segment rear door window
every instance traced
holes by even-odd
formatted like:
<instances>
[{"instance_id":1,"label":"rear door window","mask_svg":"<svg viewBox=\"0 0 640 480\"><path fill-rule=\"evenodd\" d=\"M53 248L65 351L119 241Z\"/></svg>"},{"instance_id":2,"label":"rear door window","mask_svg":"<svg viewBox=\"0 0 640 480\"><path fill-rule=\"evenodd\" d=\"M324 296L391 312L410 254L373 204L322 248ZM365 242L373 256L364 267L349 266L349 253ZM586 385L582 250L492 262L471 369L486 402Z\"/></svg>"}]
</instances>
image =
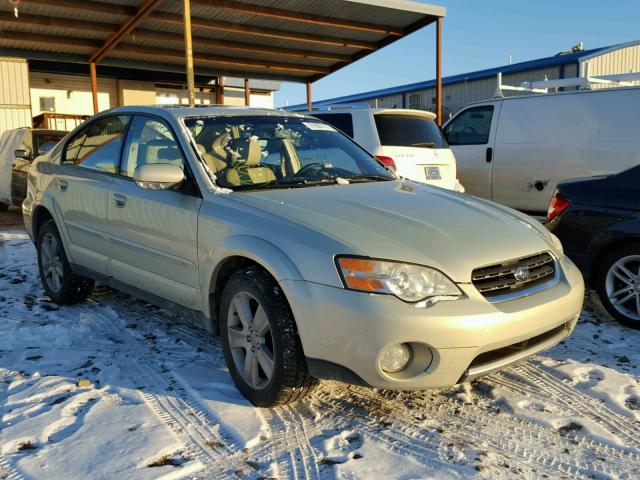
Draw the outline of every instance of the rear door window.
<instances>
[{"instance_id":1,"label":"rear door window","mask_svg":"<svg viewBox=\"0 0 640 480\"><path fill-rule=\"evenodd\" d=\"M443 134L435 122L420 116L412 115L388 114L375 114L375 121L381 145L386 146L418 147L437 148L437 149L448 148L447 142Z\"/></svg>"},{"instance_id":2,"label":"rear door window","mask_svg":"<svg viewBox=\"0 0 640 480\"><path fill-rule=\"evenodd\" d=\"M353 139L354 133L352 115L347 113L335 114L318 114L314 113L313 116L320 119L333 126L347 135Z\"/></svg>"},{"instance_id":3,"label":"rear door window","mask_svg":"<svg viewBox=\"0 0 640 480\"><path fill-rule=\"evenodd\" d=\"M444 132L450 145L476 145L488 143L489 138L494 107L490 105L470 108L460 113L445 127Z\"/></svg>"}]
</instances>

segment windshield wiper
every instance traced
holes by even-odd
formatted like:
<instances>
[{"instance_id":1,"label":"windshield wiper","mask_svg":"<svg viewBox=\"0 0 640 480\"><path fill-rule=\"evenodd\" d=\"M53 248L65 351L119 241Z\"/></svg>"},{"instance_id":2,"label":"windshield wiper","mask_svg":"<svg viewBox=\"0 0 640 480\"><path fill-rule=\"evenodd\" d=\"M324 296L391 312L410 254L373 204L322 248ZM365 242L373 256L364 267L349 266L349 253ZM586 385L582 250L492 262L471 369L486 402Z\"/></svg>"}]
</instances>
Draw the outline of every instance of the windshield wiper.
<instances>
[{"instance_id":1,"label":"windshield wiper","mask_svg":"<svg viewBox=\"0 0 640 480\"><path fill-rule=\"evenodd\" d=\"M419 142L417 143L411 144L411 147L415 147L430 148L436 148L434 142Z\"/></svg>"},{"instance_id":2,"label":"windshield wiper","mask_svg":"<svg viewBox=\"0 0 640 480\"><path fill-rule=\"evenodd\" d=\"M303 178L284 180L274 180L269 182L258 184L242 185L234 187L234 191L246 191L272 189L304 188L309 186L328 185L352 183L358 183L376 181L389 181L394 180L394 178L382 175L370 174L356 174L356 175L341 177L334 177L319 179L303 179Z\"/></svg>"},{"instance_id":3,"label":"windshield wiper","mask_svg":"<svg viewBox=\"0 0 640 480\"><path fill-rule=\"evenodd\" d=\"M395 179L388 176L373 174L357 174L343 178L351 183L355 183L371 181L390 181Z\"/></svg>"},{"instance_id":4,"label":"windshield wiper","mask_svg":"<svg viewBox=\"0 0 640 480\"><path fill-rule=\"evenodd\" d=\"M337 177L328 178L315 180L304 179L276 180L260 184L242 185L234 187L234 190L239 191L271 189L302 188L309 186L322 185L329 185L338 183Z\"/></svg>"}]
</instances>

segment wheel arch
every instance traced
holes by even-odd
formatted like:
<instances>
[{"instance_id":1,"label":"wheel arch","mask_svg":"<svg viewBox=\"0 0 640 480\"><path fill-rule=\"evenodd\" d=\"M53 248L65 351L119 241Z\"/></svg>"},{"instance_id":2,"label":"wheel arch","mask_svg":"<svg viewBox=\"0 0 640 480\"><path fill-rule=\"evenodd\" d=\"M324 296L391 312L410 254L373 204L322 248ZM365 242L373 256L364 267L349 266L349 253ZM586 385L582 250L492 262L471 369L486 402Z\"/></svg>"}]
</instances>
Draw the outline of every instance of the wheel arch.
<instances>
[{"instance_id":1,"label":"wheel arch","mask_svg":"<svg viewBox=\"0 0 640 480\"><path fill-rule=\"evenodd\" d=\"M32 214L32 229L33 239L34 243L37 242L39 231L42 226L46 221L51 220L56 224L55 219L52 213L46 207L42 205L38 205L34 210Z\"/></svg>"},{"instance_id":2,"label":"wheel arch","mask_svg":"<svg viewBox=\"0 0 640 480\"><path fill-rule=\"evenodd\" d=\"M264 270L278 283L282 280L301 280L302 276L290 258L280 249L275 245L261 238L245 235L238 235L226 239L217 246L210 256L212 269L206 277L208 284L204 301L212 323L213 331L218 335L219 329L217 310L219 306L222 293L227 280L237 271L254 266ZM283 292L288 302L287 292Z\"/></svg>"}]
</instances>

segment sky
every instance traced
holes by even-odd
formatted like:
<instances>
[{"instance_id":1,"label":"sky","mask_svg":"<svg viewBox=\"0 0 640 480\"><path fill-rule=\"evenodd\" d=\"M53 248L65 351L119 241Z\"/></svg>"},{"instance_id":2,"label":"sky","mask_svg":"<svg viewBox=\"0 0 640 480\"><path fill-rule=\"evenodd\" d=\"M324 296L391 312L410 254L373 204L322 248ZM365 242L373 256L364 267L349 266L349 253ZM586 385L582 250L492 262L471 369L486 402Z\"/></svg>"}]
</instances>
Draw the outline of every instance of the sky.
<instances>
[{"instance_id":1,"label":"sky","mask_svg":"<svg viewBox=\"0 0 640 480\"><path fill-rule=\"evenodd\" d=\"M582 40L586 50L640 39L640 0L542 0L528 1L506 0L443 0L430 2L446 7L447 12L443 22L443 75L448 76L508 64L510 55L513 63L551 56L563 50L567 50ZM431 79L435 78L435 23L312 84L313 100L320 100ZM305 84L283 83L280 91L275 94L276 107L306 102Z\"/></svg>"}]
</instances>

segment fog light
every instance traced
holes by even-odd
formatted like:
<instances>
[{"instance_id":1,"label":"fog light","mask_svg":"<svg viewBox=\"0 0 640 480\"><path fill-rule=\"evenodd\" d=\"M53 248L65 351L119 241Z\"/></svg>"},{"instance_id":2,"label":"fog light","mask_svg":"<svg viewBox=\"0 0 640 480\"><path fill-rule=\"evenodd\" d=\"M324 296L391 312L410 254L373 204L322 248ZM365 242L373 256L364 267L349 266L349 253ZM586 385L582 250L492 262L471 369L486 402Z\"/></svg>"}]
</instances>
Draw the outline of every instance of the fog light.
<instances>
[{"instance_id":1,"label":"fog light","mask_svg":"<svg viewBox=\"0 0 640 480\"><path fill-rule=\"evenodd\" d=\"M389 373L395 373L404 369L410 361L412 355L411 348L406 344L396 344L384 348L381 353L379 359L379 363L382 370Z\"/></svg>"}]
</instances>

